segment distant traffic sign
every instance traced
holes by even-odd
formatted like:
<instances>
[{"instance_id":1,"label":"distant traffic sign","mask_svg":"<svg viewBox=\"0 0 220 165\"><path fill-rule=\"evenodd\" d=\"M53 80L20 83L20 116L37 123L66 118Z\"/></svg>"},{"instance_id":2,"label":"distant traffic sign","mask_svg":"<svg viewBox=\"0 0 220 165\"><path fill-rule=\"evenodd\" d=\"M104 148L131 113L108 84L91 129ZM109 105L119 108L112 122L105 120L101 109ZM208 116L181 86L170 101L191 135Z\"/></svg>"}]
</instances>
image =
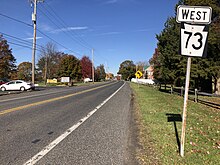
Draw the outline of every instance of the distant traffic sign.
<instances>
[{"instance_id":1,"label":"distant traffic sign","mask_svg":"<svg viewBox=\"0 0 220 165\"><path fill-rule=\"evenodd\" d=\"M202 24L209 24L211 23L212 9L211 7L205 6L189 6L179 5L177 9L177 15L176 19L178 23L183 22L191 23Z\"/></svg>"},{"instance_id":2,"label":"distant traffic sign","mask_svg":"<svg viewBox=\"0 0 220 165\"><path fill-rule=\"evenodd\" d=\"M143 75L141 71L137 71L135 74L135 76L139 79L141 76L142 78L142 74Z\"/></svg>"}]
</instances>

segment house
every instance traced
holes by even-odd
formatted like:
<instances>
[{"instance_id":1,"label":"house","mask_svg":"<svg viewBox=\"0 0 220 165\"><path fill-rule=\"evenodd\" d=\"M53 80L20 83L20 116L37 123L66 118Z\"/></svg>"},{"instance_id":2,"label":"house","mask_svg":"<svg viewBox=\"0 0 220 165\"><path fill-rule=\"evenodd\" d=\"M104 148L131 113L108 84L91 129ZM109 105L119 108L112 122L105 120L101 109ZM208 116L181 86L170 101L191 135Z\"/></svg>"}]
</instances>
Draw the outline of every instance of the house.
<instances>
[{"instance_id":1,"label":"house","mask_svg":"<svg viewBox=\"0 0 220 165\"><path fill-rule=\"evenodd\" d=\"M121 80L122 79L122 75L120 74L119 74L116 76L114 77L118 80Z\"/></svg>"},{"instance_id":2,"label":"house","mask_svg":"<svg viewBox=\"0 0 220 165\"><path fill-rule=\"evenodd\" d=\"M153 80L154 79L153 74L153 70L154 70L152 65L148 66L145 70L145 74L144 74L146 79L150 79Z\"/></svg>"},{"instance_id":3,"label":"house","mask_svg":"<svg viewBox=\"0 0 220 165\"><path fill-rule=\"evenodd\" d=\"M106 73L105 81L106 80L112 80L114 78L114 74L110 73Z\"/></svg>"}]
</instances>

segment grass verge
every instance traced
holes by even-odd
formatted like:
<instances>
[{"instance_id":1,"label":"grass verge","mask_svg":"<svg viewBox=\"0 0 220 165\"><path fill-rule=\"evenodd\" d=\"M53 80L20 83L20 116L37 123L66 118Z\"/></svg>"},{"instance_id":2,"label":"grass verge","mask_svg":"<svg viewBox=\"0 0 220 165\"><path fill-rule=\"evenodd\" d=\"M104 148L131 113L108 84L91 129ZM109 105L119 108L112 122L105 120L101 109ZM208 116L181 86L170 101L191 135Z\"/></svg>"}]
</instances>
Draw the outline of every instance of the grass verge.
<instances>
[{"instance_id":1,"label":"grass verge","mask_svg":"<svg viewBox=\"0 0 220 165\"><path fill-rule=\"evenodd\" d=\"M139 124L140 130L139 139L141 147L136 156L141 164L192 164L205 164L214 165L219 164L220 152L220 121L219 110L207 107L203 105L189 101L187 109L187 124L186 131L185 154L183 158L179 155L181 131L182 125L181 119L183 106L183 98L179 96L161 92L151 87L139 85L132 83L130 84L134 92L135 99L135 103L139 120Z\"/></svg>"}]
</instances>

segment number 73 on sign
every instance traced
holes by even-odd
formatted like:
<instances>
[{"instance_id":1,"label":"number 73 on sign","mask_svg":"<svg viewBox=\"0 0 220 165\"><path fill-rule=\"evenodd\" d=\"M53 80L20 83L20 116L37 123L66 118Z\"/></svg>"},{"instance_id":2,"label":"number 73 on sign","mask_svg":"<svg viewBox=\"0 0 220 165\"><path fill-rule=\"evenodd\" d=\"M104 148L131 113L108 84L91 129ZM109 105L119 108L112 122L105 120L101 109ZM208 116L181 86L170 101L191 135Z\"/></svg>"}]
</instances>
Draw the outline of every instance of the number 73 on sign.
<instances>
[{"instance_id":1,"label":"number 73 on sign","mask_svg":"<svg viewBox=\"0 0 220 165\"><path fill-rule=\"evenodd\" d=\"M208 29L208 25L196 25L184 23L181 23L181 41L180 50L181 55L191 56L198 57L205 57L207 53L207 43Z\"/></svg>"}]
</instances>

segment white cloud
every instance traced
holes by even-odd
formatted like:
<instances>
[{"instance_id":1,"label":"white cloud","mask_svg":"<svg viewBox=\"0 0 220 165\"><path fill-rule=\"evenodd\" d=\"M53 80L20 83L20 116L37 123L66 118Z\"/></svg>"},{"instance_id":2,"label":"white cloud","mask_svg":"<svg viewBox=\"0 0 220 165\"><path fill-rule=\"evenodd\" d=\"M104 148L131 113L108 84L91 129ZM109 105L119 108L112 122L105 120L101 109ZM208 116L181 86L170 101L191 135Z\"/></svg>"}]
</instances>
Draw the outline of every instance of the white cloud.
<instances>
[{"instance_id":1,"label":"white cloud","mask_svg":"<svg viewBox=\"0 0 220 165\"><path fill-rule=\"evenodd\" d=\"M26 38L23 40L33 40L33 37L29 37L31 38ZM40 39L44 38L42 37L36 37L37 40Z\"/></svg>"},{"instance_id":2,"label":"white cloud","mask_svg":"<svg viewBox=\"0 0 220 165\"><path fill-rule=\"evenodd\" d=\"M85 26L81 26L83 27L70 27L64 28L53 30L52 29L51 33L56 33L68 31L79 30L85 30L89 28Z\"/></svg>"},{"instance_id":3,"label":"white cloud","mask_svg":"<svg viewBox=\"0 0 220 165\"><path fill-rule=\"evenodd\" d=\"M154 30L151 28L152 29L148 28L150 29L139 29L132 32L144 32Z\"/></svg>"},{"instance_id":4,"label":"white cloud","mask_svg":"<svg viewBox=\"0 0 220 165\"><path fill-rule=\"evenodd\" d=\"M99 34L95 35L97 36L101 36L110 35L114 35L121 34L121 32L108 32Z\"/></svg>"},{"instance_id":5,"label":"white cloud","mask_svg":"<svg viewBox=\"0 0 220 165\"><path fill-rule=\"evenodd\" d=\"M40 24L39 26L41 30L49 32L49 31L53 31L53 28L50 26L46 24Z\"/></svg>"},{"instance_id":6,"label":"white cloud","mask_svg":"<svg viewBox=\"0 0 220 165\"><path fill-rule=\"evenodd\" d=\"M119 3L136 3L140 1L138 0L104 0L104 2L102 1L104 5L107 5Z\"/></svg>"},{"instance_id":7,"label":"white cloud","mask_svg":"<svg viewBox=\"0 0 220 165\"><path fill-rule=\"evenodd\" d=\"M104 3L106 4L113 4L118 2L118 0L109 0Z\"/></svg>"}]
</instances>

